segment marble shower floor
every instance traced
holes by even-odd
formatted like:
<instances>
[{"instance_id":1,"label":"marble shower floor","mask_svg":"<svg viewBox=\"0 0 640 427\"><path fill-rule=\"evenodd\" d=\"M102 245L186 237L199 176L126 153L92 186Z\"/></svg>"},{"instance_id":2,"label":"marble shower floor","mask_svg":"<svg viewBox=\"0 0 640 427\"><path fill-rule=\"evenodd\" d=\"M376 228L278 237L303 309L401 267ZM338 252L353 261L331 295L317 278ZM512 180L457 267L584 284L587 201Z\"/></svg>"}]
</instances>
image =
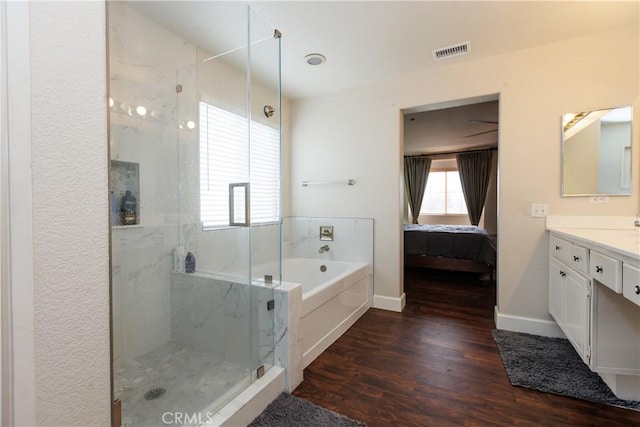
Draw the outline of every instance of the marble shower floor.
<instances>
[{"instance_id":1,"label":"marble shower floor","mask_svg":"<svg viewBox=\"0 0 640 427\"><path fill-rule=\"evenodd\" d=\"M223 400L241 383L248 382L248 370L209 354L189 349L178 344L170 342L152 351L123 364L115 373L115 397L121 399L122 407L122 426L156 426L182 424L179 414L193 415L205 410L210 411L210 406L219 399ZM160 397L154 400L145 400L144 396L149 390L158 387L164 388L166 392ZM206 414L202 414L201 419L206 421Z\"/></svg>"}]
</instances>

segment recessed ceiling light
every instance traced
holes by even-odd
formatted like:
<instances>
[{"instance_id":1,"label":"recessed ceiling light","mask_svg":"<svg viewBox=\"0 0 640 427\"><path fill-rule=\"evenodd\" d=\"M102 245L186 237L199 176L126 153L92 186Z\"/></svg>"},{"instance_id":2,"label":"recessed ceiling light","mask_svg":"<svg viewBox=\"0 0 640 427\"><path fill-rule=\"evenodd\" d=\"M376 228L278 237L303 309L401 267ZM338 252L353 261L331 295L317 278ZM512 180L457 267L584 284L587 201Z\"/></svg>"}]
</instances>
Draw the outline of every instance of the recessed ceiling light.
<instances>
[{"instance_id":1,"label":"recessed ceiling light","mask_svg":"<svg viewBox=\"0 0 640 427\"><path fill-rule=\"evenodd\" d=\"M312 53L305 56L305 61L310 65L316 66L322 64L326 61L326 57L324 55L316 53Z\"/></svg>"}]
</instances>

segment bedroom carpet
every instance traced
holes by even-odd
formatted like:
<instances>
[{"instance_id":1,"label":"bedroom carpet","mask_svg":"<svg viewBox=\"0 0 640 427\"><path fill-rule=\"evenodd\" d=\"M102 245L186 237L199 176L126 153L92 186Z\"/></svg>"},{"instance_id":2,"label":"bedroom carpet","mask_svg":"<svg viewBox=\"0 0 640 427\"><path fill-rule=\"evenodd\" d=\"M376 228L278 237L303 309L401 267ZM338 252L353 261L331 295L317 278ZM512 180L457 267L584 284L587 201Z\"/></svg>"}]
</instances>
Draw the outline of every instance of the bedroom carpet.
<instances>
[{"instance_id":1,"label":"bedroom carpet","mask_svg":"<svg viewBox=\"0 0 640 427\"><path fill-rule=\"evenodd\" d=\"M314 404L304 399L296 397L286 393L282 393L277 399L267 406L263 413L254 419L248 427L281 427L285 426L290 427L366 427L366 424L352 419Z\"/></svg>"},{"instance_id":2,"label":"bedroom carpet","mask_svg":"<svg viewBox=\"0 0 640 427\"><path fill-rule=\"evenodd\" d=\"M590 370L575 351L567 339L545 337L521 333L493 329L492 334L496 342L508 376L512 385L519 386L614 406L640 411L640 401L621 400L616 397L598 375Z\"/></svg>"}]
</instances>

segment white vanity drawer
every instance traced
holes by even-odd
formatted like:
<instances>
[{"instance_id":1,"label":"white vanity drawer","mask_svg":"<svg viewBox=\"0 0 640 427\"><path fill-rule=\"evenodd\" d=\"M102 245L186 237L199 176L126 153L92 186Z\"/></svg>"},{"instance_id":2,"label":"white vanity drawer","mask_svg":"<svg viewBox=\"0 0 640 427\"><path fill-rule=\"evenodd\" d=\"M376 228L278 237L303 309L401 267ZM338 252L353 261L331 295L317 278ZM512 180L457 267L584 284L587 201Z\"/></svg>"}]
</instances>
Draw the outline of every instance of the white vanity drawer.
<instances>
[{"instance_id":1,"label":"white vanity drawer","mask_svg":"<svg viewBox=\"0 0 640 427\"><path fill-rule=\"evenodd\" d=\"M550 254L555 257L561 260L570 265L571 263L571 253L572 243L552 235L550 238Z\"/></svg>"},{"instance_id":2,"label":"white vanity drawer","mask_svg":"<svg viewBox=\"0 0 640 427\"><path fill-rule=\"evenodd\" d=\"M622 269L622 263L621 261L591 250L589 266L589 275L593 278L617 293L622 293L622 277L621 273Z\"/></svg>"},{"instance_id":3,"label":"white vanity drawer","mask_svg":"<svg viewBox=\"0 0 640 427\"><path fill-rule=\"evenodd\" d=\"M640 268L624 263L623 266L623 293L624 297L631 301L640 307Z\"/></svg>"},{"instance_id":4,"label":"white vanity drawer","mask_svg":"<svg viewBox=\"0 0 640 427\"><path fill-rule=\"evenodd\" d=\"M574 245L572 245L571 252L571 266L578 271L584 273L586 276L589 272L588 270L589 262L589 252L586 248Z\"/></svg>"}]
</instances>

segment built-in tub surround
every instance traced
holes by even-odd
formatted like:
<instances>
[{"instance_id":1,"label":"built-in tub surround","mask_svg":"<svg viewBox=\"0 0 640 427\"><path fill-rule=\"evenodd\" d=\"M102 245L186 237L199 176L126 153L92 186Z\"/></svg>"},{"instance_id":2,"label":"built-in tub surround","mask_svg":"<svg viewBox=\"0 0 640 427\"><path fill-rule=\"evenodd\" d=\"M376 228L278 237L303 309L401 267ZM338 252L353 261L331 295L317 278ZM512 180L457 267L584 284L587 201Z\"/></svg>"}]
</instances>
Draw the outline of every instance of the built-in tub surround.
<instances>
[{"instance_id":1,"label":"built-in tub surround","mask_svg":"<svg viewBox=\"0 0 640 427\"><path fill-rule=\"evenodd\" d=\"M640 230L634 227L634 217L548 217L547 228L550 232L549 251L549 311L585 363L604 380L618 398L640 400Z\"/></svg>"},{"instance_id":2,"label":"built-in tub surround","mask_svg":"<svg viewBox=\"0 0 640 427\"><path fill-rule=\"evenodd\" d=\"M301 217L284 217L283 222L283 258L312 258L326 260L367 262L373 269L373 219L365 218L323 218ZM325 226L333 226L333 241L321 240L320 228ZM318 249L327 244L331 250L320 253Z\"/></svg>"},{"instance_id":3,"label":"built-in tub surround","mask_svg":"<svg viewBox=\"0 0 640 427\"><path fill-rule=\"evenodd\" d=\"M372 284L368 274L369 264L362 262L344 262L294 258L283 260L283 278L288 281L301 283L303 291L301 305L302 363L306 367L348 329L372 304Z\"/></svg>"},{"instance_id":4,"label":"built-in tub surround","mask_svg":"<svg viewBox=\"0 0 640 427\"><path fill-rule=\"evenodd\" d=\"M339 261L344 262L363 262L368 264L368 272L372 295L368 297L373 300L374 284L374 261L373 246L374 220L369 218L324 218L302 217L284 217L282 231L282 246L283 258L291 259L298 258ZM323 240L321 234L321 227L333 227L332 241ZM326 245L330 249L319 250Z\"/></svg>"}]
</instances>

